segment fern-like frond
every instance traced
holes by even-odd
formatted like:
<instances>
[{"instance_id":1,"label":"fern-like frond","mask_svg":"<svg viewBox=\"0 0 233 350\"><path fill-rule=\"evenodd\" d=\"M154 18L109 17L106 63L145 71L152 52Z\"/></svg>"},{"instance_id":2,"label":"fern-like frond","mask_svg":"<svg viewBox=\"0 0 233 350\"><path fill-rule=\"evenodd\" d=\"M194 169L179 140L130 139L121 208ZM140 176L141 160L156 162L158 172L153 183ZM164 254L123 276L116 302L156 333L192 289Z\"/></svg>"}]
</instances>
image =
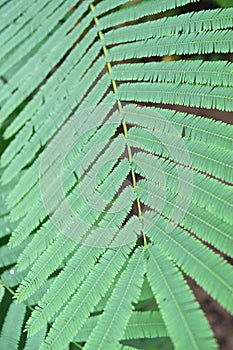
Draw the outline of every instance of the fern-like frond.
<instances>
[{"instance_id":1,"label":"fern-like frond","mask_svg":"<svg viewBox=\"0 0 233 350\"><path fill-rule=\"evenodd\" d=\"M1 45L0 62L6 57L8 58L11 57L11 62L12 66L15 63L14 60L19 60L22 56L22 54L25 55L33 49L36 45L40 45L46 37L48 35L53 31L57 24L59 19L63 18L67 8L67 4L62 4L62 0L58 0L55 5L53 1L49 3L47 0L40 2L38 9L38 4L34 4L30 9L27 14L27 16L23 16L24 21L30 21L30 33L27 26L22 26L22 18L21 21L21 26L16 33L13 34L11 30L11 39ZM45 28L46 26L47 31L45 31L43 26L41 21L44 21L43 25L46 23ZM4 69L4 63L0 66ZM69 1L71 6L73 1ZM7 67L10 64L6 62ZM32 11L36 11L36 14ZM4 32L1 34L5 34ZM1 35L0 38L1 41Z\"/></svg>"},{"instance_id":2,"label":"fern-like frond","mask_svg":"<svg viewBox=\"0 0 233 350\"><path fill-rule=\"evenodd\" d=\"M166 17L159 19L149 26L148 23L143 23L115 29L106 33L104 41L106 45L110 45L124 42L130 42L146 40L150 38L169 36L177 34L186 33L215 30L226 29L231 28L233 24L232 11L231 9L216 9L214 10L208 10L183 14L179 16Z\"/></svg>"},{"instance_id":3,"label":"fern-like frond","mask_svg":"<svg viewBox=\"0 0 233 350\"><path fill-rule=\"evenodd\" d=\"M52 226L50 220L43 225L41 227L38 231L38 235L34 236L32 236L32 240L31 241L25 248L19 256L17 263L17 267L20 272L32 264L36 259L39 256L54 242L58 235L58 230L57 230Z\"/></svg>"},{"instance_id":4,"label":"fern-like frond","mask_svg":"<svg viewBox=\"0 0 233 350\"><path fill-rule=\"evenodd\" d=\"M193 168L209 173L218 178L222 179L231 183L233 179L232 174L233 163L232 162L233 159L232 152L225 150L223 156L221 147L216 149L213 145L207 145L202 142L195 142L189 141L185 143L191 160L191 165L188 158L183 156L184 147L182 142L181 144L178 139L172 135L157 132L156 135L147 130L140 129L136 127L132 127L129 131L127 138L129 144L134 147L139 147L147 151L157 154L161 154L165 157L172 159L177 162L187 166L192 165ZM165 140L162 143L161 140Z\"/></svg>"},{"instance_id":5,"label":"fern-like frond","mask_svg":"<svg viewBox=\"0 0 233 350\"><path fill-rule=\"evenodd\" d=\"M0 29L1 31L3 30L7 35L7 29L9 33L8 35L14 34L14 27L10 26L13 22L17 20L21 16L25 16L25 15L28 11L28 4L23 0L19 1L16 6L13 7L8 4L5 0L1 0L1 6L3 11L2 13ZM16 30L18 29L16 25Z\"/></svg>"},{"instance_id":6,"label":"fern-like frond","mask_svg":"<svg viewBox=\"0 0 233 350\"><path fill-rule=\"evenodd\" d=\"M144 215L145 225L145 229L154 242L158 243L165 254L181 267L183 271L192 277L201 286L227 309L232 312L233 308L232 297L231 297L233 289L232 280L232 270L225 260L217 255L191 236L185 231L180 228L176 228L173 232L173 234L168 233L167 228L168 222L167 222L161 218L156 217L154 213L149 212Z\"/></svg>"},{"instance_id":7,"label":"fern-like frond","mask_svg":"<svg viewBox=\"0 0 233 350\"><path fill-rule=\"evenodd\" d=\"M158 131L164 133L164 132L178 136L178 140L185 139L183 140L199 141L231 150L233 145L233 137L232 126L223 122L214 120L174 111L163 108L143 108L131 105L127 105L124 109L122 115L126 123L130 125L137 125L153 131L153 133Z\"/></svg>"},{"instance_id":8,"label":"fern-like frond","mask_svg":"<svg viewBox=\"0 0 233 350\"><path fill-rule=\"evenodd\" d=\"M62 108L62 112L59 112L61 106L57 106L57 110L53 108L53 105L49 107L53 110L51 118L52 118L54 114L58 115L62 118L59 122L58 117L55 124L53 120L49 119L48 124L43 124L34 136L26 143L24 148L17 154L5 172L2 177L2 181L6 183L10 181L17 173L18 169L21 168L28 163L28 160L33 158L33 156L37 150L40 143L45 144L45 143L62 123L64 122L64 118L68 117L70 110L73 107L65 104L65 108ZM99 68L95 67L93 68L94 73L89 71L86 79L89 81L91 76L94 81L103 69L104 67L104 62L102 59L98 61L97 60L96 65L99 65ZM73 102L74 108L77 100L82 97L85 92L80 85L79 94ZM66 99L69 92L65 91L65 95L64 99ZM83 86L87 84L84 76ZM96 104L99 100L99 97L97 93ZM63 104L62 100L61 98L60 103ZM93 99L93 103L95 104L95 99ZM35 148L32 147L32 142L33 144ZM38 145L39 139L41 141ZM49 113L49 111L46 112Z\"/></svg>"},{"instance_id":9,"label":"fern-like frond","mask_svg":"<svg viewBox=\"0 0 233 350\"><path fill-rule=\"evenodd\" d=\"M101 19L100 28L102 30L107 28L111 28L125 22L129 22L134 21L147 16L173 9L178 6L183 6L189 3L199 2L199 0L162 0L156 4L153 0L149 0L145 3L137 2L134 7L128 6L129 7L124 7L118 11L112 13L107 15ZM104 6L105 1L100 5L101 11L98 11L98 6L96 6L95 11L95 15L98 16L104 12L107 11L108 7L106 9ZM110 0L107 1L110 2Z\"/></svg>"},{"instance_id":10,"label":"fern-like frond","mask_svg":"<svg viewBox=\"0 0 233 350\"><path fill-rule=\"evenodd\" d=\"M99 318L97 325L94 330L88 338L86 345L86 349L91 349L98 344L98 349L109 349L110 345L114 349L116 345L122 338L128 321L133 311L132 304L136 302L139 296L143 280L144 271L144 253L142 248L138 248L133 254L118 281L108 302L107 303L103 313ZM111 335L114 334L114 339Z\"/></svg>"},{"instance_id":11,"label":"fern-like frond","mask_svg":"<svg viewBox=\"0 0 233 350\"><path fill-rule=\"evenodd\" d=\"M232 188L227 188L221 183L213 179L211 179L202 174L195 172L190 173L190 169L182 168L177 164L175 168L173 164L162 158L152 156L152 155L141 152L137 152L134 156L133 163L133 167L136 173L146 177L148 179L152 180L160 186L163 186L162 180L164 175L166 179L166 188L173 193L189 200L189 193L188 188L192 190L192 202L198 207L204 208L211 213L213 217L217 217L231 224L231 213L233 209L233 197ZM179 190L179 186L184 188L184 191ZM192 179L190 176L192 173ZM185 189L187 187L187 192Z\"/></svg>"},{"instance_id":12,"label":"fern-like frond","mask_svg":"<svg viewBox=\"0 0 233 350\"><path fill-rule=\"evenodd\" d=\"M61 234L54 243L50 245L50 246L38 259L34 265L33 268L26 277L25 277L17 291L16 295L19 301L23 301L36 291L42 284L59 266L63 260L76 246L75 242L71 240L65 236Z\"/></svg>"},{"instance_id":13,"label":"fern-like frond","mask_svg":"<svg viewBox=\"0 0 233 350\"><path fill-rule=\"evenodd\" d=\"M26 306L22 304L16 304L16 302L12 302L7 312L7 314L5 318L4 323L2 327L0 338L0 343L2 348L5 349L13 350L17 350L21 334L24 319L26 311Z\"/></svg>"},{"instance_id":14,"label":"fern-like frond","mask_svg":"<svg viewBox=\"0 0 233 350\"><path fill-rule=\"evenodd\" d=\"M147 40L118 46L112 48L109 53L108 60L113 62L117 61L130 59L132 56L132 52L134 58L138 58L156 56L172 55L176 54L180 55L191 54L206 54L211 52L224 53L232 52L232 36L230 30L220 30L222 31L205 32L175 35Z\"/></svg>"},{"instance_id":15,"label":"fern-like frond","mask_svg":"<svg viewBox=\"0 0 233 350\"><path fill-rule=\"evenodd\" d=\"M157 62L130 64L123 64L116 67L112 74L112 78L117 81L141 81L164 82L195 84L199 84L215 86L233 86L233 81L232 64L223 61L205 62L197 60L178 60L180 61L166 62Z\"/></svg>"},{"instance_id":16,"label":"fern-like frond","mask_svg":"<svg viewBox=\"0 0 233 350\"><path fill-rule=\"evenodd\" d=\"M121 0L66 0L33 0L30 4L25 0L0 0L0 134L5 139L1 145L0 244L0 262L1 270L0 298L5 303L10 294L18 300L8 304L1 335L4 349L52 349L61 350L73 346L86 349L133 349L140 338L149 338L155 347L160 345L153 338L164 337L170 348L183 349L216 349L216 343L206 319L186 282L186 275L190 277L232 314L233 274L227 258L232 256L233 162L232 152L233 140L233 125L204 117L206 108L214 118L216 111L233 112L232 90L233 84L232 63L229 62L233 47L232 40L233 8L199 10L195 6L200 0L139 0L135 1ZM29 335L27 339L21 335L23 326Z\"/></svg>"},{"instance_id":17,"label":"fern-like frond","mask_svg":"<svg viewBox=\"0 0 233 350\"><path fill-rule=\"evenodd\" d=\"M46 333L46 327L42 329L37 333L38 334L32 336L28 338L27 339L24 348L24 350L38 350L38 349L40 345L44 340Z\"/></svg>"},{"instance_id":18,"label":"fern-like frond","mask_svg":"<svg viewBox=\"0 0 233 350\"><path fill-rule=\"evenodd\" d=\"M47 39L41 46L39 51L40 55L39 63L38 58L35 52L27 57L23 65L12 78L10 83L11 89L7 86L4 86L1 97L1 101L10 95L15 88L20 87L15 94L13 94L14 103L12 105L8 102L6 102L0 113L0 123L15 109L16 105L24 101L25 98L36 88L38 83L42 82L55 64L65 55L66 51L70 49L84 29L88 26L91 20L91 16L85 18L84 22L81 22L78 27L67 35L70 29L74 27L77 20L76 14L72 13L65 22L54 31L53 35L47 37ZM1 70L1 74L3 74L11 68L13 63L18 63L8 59ZM81 16L87 10L88 2L84 2L79 7L79 15ZM53 54L48 59L47 53L52 44L54 47ZM21 57L16 55L12 55L14 60L18 60L24 56L24 52L22 52ZM34 72L32 81L27 73L29 71ZM33 70L33 67L38 65L41 69L37 70ZM24 78L26 74L27 79ZM65 38L67 40L61 40Z\"/></svg>"},{"instance_id":19,"label":"fern-like frond","mask_svg":"<svg viewBox=\"0 0 233 350\"><path fill-rule=\"evenodd\" d=\"M30 331L30 334L34 334L38 329L38 324L41 329L41 325L45 324L50 321L52 317L61 307L66 301L80 285L83 279L83 277L93 269L95 263L102 250L103 249L91 249L85 246L77 250L65 268L58 277L39 303L39 307L36 308L31 317L27 323L27 327Z\"/></svg>"},{"instance_id":20,"label":"fern-like frond","mask_svg":"<svg viewBox=\"0 0 233 350\"><path fill-rule=\"evenodd\" d=\"M38 225L47 215L45 208L41 206L41 201L39 197L36 203L37 196L34 196L35 203L33 207L33 210L36 215L35 221L32 222L30 218L30 214L26 215L20 224L19 231L14 233L11 239L11 244L19 244L20 240L24 239L32 231L34 227ZM104 153L98 160L94 169L89 174L81 184L83 190L77 189L75 194L70 194L69 198L71 197L70 201L72 201L78 205L79 211L86 204L86 200L83 196L83 191L87 192L88 191L94 191L92 184L94 178L96 174L95 169L99 168L97 164L102 162L106 156ZM111 146L106 153L109 155L114 156L114 154L120 156L123 151L124 141L122 138L118 138ZM115 173L110 176L114 177L117 172L120 177L119 181L122 181L129 171L129 166L124 160L123 163L119 165L119 169L114 172ZM70 183L67 191L71 189L76 181L71 172L72 176L67 177L72 179ZM55 209L56 205L59 204L59 200L62 202L61 198L57 196L53 203ZM84 171L92 159L90 157L86 165L82 170L84 173ZM19 236L18 232L23 232L23 235ZM62 208L63 203L59 206ZM96 197L98 197L98 193L96 193ZM39 191L39 183L38 186L38 193ZM114 163L110 165L113 167ZM93 216L93 210L91 214ZM14 240L15 236L17 240ZM30 207L30 202L28 204ZM115 148L115 151L112 150ZM101 152L101 149L98 151Z\"/></svg>"},{"instance_id":21,"label":"fern-like frond","mask_svg":"<svg viewBox=\"0 0 233 350\"><path fill-rule=\"evenodd\" d=\"M213 339L211 330L206 320L199 315L203 312L198 307L198 305L195 299L184 280L180 272L159 250L156 246L150 246L148 249L149 255L147 275L153 291L158 301L159 307L168 330L168 332L174 342L175 347L180 349L186 346L185 344L189 343L189 348L198 350L203 347L210 349L217 349L217 345ZM176 315L176 322L173 322L173 315ZM182 327L182 336L180 336L180 327ZM196 321L202 319L201 323Z\"/></svg>"},{"instance_id":22,"label":"fern-like frond","mask_svg":"<svg viewBox=\"0 0 233 350\"><path fill-rule=\"evenodd\" d=\"M87 275L94 267L94 265L101 254L103 254L105 250L104 248L92 248L85 246L81 246L74 254L68 262L66 266L54 283L41 300L38 307L32 315L27 324L27 328L30 329L30 333L34 333L38 329L38 325L48 322L51 318L61 307L74 291L77 290L83 280L83 277ZM113 205L112 209L115 214L107 214L103 220L101 230L95 229L95 246L99 242L100 246L103 239L106 245L106 243L115 237L109 237L108 232L114 224L116 227L116 232L127 214L127 208L125 208L124 214L120 216L119 211L116 211L117 207L121 208L126 199L130 194L127 188ZM88 237L85 243L88 244Z\"/></svg>"},{"instance_id":23,"label":"fern-like frond","mask_svg":"<svg viewBox=\"0 0 233 350\"><path fill-rule=\"evenodd\" d=\"M62 349L69 339L73 338L84 323L86 318L100 299L107 291L113 281L114 278L120 270L125 262L127 256L135 244L134 242L132 243L106 252L100 260L102 263L97 265L88 276L76 294L75 294L56 320L45 341L40 348L42 350L46 347L47 342L58 349ZM119 241L123 244L127 238L126 233L129 229L137 234L140 232L140 225L134 217L125 227L121 232L121 233L118 237ZM61 332L67 336L60 338ZM67 331L63 333L64 328Z\"/></svg>"},{"instance_id":24,"label":"fern-like frond","mask_svg":"<svg viewBox=\"0 0 233 350\"><path fill-rule=\"evenodd\" d=\"M124 335L123 334L122 339L126 340L144 338L149 338L166 337L168 336L166 328L160 312L153 311L149 311L139 312L134 311L131 316L127 324ZM95 328L100 317L96 316L88 319L86 323L78 333L75 339L79 343L87 340L92 330Z\"/></svg>"},{"instance_id":25,"label":"fern-like frond","mask_svg":"<svg viewBox=\"0 0 233 350\"><path fill-rule=\"evenodd\" d=\"M213 109L217 109L229 111L233 110L232 88L224 87L216 87L214 88L210 86L185 84L159 83L146 83L129 83L121 84L119 88L118 96L121 100L128 101L136 100L138 101L159 103L168 104L176 104L194 107L199 107Z\"/></svg>"},{"instance_id":26,"label":"fern-like frond","mask_svg":"<svg viewBox=\"0 0 233 350\"><path fill-rule=\"evenodd\" d=\"M9 266L7 265L15 264L20 253L26 246L30 241L31 240L30 238L26 241L22 243L24 244L19 245L19 246L12 249L10 249L10 248L7 244L0 247L0 267Z\"/></svg>"},{"instance_id":27,"label":"fern-like frond","mask_svg":"<svg viewBox=\"0 0 233 350\"><path fill-rule=\"evenodd\" d=\"M81 191L79 187L75 192L70 194L71 202L73 197L74 204L75 202L78 207L79 213L81 209L86 203L86 199L83 196L83 190L87 195L87 191L94 191L92 184L94 178L96 174L96 170L100 164L105 162L105 158L109 160L109 156L118 158L124 150L124 146L125 142L123 138L119 136L109 147L104 154L102 154L96 162L86 178L81 183L82 189ZM47 215L45 209L41 205L41 201L39 197L37 202L34 206L34 210L36 217L37 222L31 222L30 215L26 215L20 225L19 229L22 233L21 238L17 231L12 237L11 243L15 244L19 244L20 240L24 239L32 230L34 226L39 225L40 221L44 219ZM124 159L110 176L113 177L118 173L119 182L118 187L121 183L127 175L130 170L129 165ZM88 157L88 162L87 160L86 165L82 159L83 168L80 174L78 175L82 176L85 171L91 163L92 159L94 161L97 155L93 154ZM68 187L68 191L73 186L76 180L71 172L72 178L69 174L68 181L70 177L71 177L71 182ZM58 195L53 202L54 208L62 200ZM102 141L101 148L98 149L98 154L105 147L104 138ZM103 183L101 189L97 190L102 192L108 190L103 188ZM77 159L77 153L74 149L75 158L74 156L75 162ZM117 124L114 125L112 132L117 128ZM83 157L82 149L81 147L80 157ZM96 193L97 200L100 192L96 192ZM116 159L111 166L112 168L116 161ZM111 137L111 133L108 136L109 139ZM56 181L54 181L55 187L56 185ZM89 214L93 215L93 211ZM54 189L50 189L51 192ZM95 200L92 198L92 202ZM14 240L15 236L17 240ZM91 143L92 146L96 146L94 145ZM115 191L118 189L116 187ZM70 165L69 168L70 171ZM61 206L62 209L62 203Z\"/></svg>"},{"instance_id":28,"label":"fern-like frond","mask_svg":"<svg viewBox=\"0 0 233 350\"><path fill-rule=\"evenodd\" d=\"M176 225L180 223L186 229L190 230L203 240L209 243L211 242L215 244L216 248L231 256L233 252L232 249L232 242L233 238L232 233L232 226L227 224L216 218L213 218L213 215L204 210L199 208L186 200L183 200L181 196L177 193L174 198L174 193L169 194L169 188L166 198L163 197L164 190L159 186L153 184L149 184L145 181L139 181L138 186L137 193L142 202L150 206L152 209L164 214L170 219L174 221ZM190 190L189 186L187 189Z\"/></svg>"}]
</instances>

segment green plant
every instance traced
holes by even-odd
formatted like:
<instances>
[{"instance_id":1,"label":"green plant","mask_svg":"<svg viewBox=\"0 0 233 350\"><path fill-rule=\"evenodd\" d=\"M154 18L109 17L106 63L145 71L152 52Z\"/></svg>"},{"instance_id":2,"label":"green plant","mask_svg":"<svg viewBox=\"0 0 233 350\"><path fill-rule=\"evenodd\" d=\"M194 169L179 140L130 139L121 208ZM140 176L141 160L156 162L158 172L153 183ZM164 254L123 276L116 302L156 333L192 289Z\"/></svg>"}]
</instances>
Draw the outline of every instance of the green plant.
<instances>
[{"instance_id":1,"label":"green plant","mask_svg":"<svg viewBox=\"0 0 233 350\"><path fill-rule=\"evenodd\" d=\"M233 83L232 64L225 60L206 61L204 55L232 53L233 8L188 12L175 15L171 10L181 10L190 3L198 4L198 0L127 1L123 0L78 1L48 0L34 1L28 7L28 1L0 0L0 25L1 48L0 52L1 100L0 120L5 139L11 140L1 157L2 181L0 214L1 234L0 262L2 267L0 294L3 299L1 349L40 349L64 349L69 346L87 349L125 349L133 347L132 339L165 337L169 348L184 349L216 349L217 345L207 321L186 281L187 274L193 279L229 312L233 311L233 274L231 266L224 257L232 255L232 217L233 197L232 126L203 117L197 117L193 108L216 109L229 112L233 110L232 87ZM180 106L189 106L188 113L176 111ZM58 192L60 176L63 181L63 192ZM26 342L21 330L25 328L29 332ZM9 301L9 293L14 295L18 301ZM172 59L162 61L163 55Z\"/></svg>"}]
</instances>

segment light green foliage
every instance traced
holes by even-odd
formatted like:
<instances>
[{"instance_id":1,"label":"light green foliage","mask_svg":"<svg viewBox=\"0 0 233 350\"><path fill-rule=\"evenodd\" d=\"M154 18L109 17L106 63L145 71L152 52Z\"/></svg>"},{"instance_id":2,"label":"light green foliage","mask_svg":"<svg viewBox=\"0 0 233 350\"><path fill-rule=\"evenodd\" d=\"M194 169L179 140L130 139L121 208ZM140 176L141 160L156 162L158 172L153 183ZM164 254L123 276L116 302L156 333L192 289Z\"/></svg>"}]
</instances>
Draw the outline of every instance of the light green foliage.
<instances>
[{"instance_id":1,"label":"light green foliage","mask_svg":"<svg viewBox=\"0 0 233 350\"><path fill-rule=\"evenodd\" d=\"M16 304L16 302L12 302L10 306L4 321L1 332L0 338L0 342L2 349L16 350L18 347L19 339L20 341L21 331L22 327L26 310L26 306L22 304Z\"/></svg>"},{"instance_id":2,"label":"light green foliage","mask_svg":"<svg viewBox=\"0 0 233 350\"><path fill-rule=\"evenodd\" d=\"M186 281L188 275L230 313L233 313L233 270L224 257L233 255L233 152L233 125L199 115L205 110L233 112L233 64L228 60L233 50L233 8L198 10L199 0L119 0L79 1L67 0L15 1L0 0L0 125L4 151L1 158L0 235L0 265L1 271L0 298L2 313L0 349L64 350L68 347L99 350L134 349L139 340L148 338L157 350L161 338L167 349L188 350L217 349L217 343L206 318ZM27 330L27 340L22 334Z\"/></svg>"}]
</instances>

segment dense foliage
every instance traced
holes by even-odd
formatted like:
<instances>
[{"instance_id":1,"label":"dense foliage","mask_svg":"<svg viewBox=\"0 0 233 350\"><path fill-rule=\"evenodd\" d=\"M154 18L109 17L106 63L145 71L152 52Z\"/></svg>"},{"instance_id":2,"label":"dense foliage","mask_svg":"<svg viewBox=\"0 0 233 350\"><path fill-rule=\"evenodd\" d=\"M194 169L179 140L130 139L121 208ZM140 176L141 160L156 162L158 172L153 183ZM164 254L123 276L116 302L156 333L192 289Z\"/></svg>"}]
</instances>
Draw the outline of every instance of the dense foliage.
<instances>
[{"instance_id":1,"label":"dense foliage","mask_svg":"<svg viewBox=\"0 0 233 350\"><path fill-rule=\"evenodd\" d=\"M199 9L199 0L141 0L137 1L119 0L78 1L68 0L28 0L0 0L0 107L1 134L5 140L1 159L0 258L1 273L0 296L2 302L0 348L10 350L18 349L31 350L79 348L104 350L129 349L139 346L137 339L152 338L152 348L210 350L218 347L212 331L187 281L188 275L229 312L233 313L233 270L226 257L232 257L233 161L233 129L232 125L194 114L197 108L233 112L233 66L228 59L233 50L233 8Z\"/></svg>"}]
</instances>

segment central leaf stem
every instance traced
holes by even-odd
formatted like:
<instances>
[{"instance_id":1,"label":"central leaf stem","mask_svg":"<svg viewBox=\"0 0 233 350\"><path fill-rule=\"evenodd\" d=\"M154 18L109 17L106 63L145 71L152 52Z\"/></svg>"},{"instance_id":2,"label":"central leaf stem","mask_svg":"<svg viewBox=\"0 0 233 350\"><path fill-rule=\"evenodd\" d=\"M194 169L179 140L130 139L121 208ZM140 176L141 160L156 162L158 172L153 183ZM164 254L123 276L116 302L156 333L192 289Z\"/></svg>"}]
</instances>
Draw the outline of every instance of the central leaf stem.
<instances>
[{"instance_id":1,"label":"central leaf stem","mask_svg":"<svg viewBox=\"0 0 233 350\"><path fill-rule=\"evenodd\" d=\"M136 199L137 202L138 216L141 221L142 219L142 211L141 204L139 198ZM132 168L131 171L133 188L135 189L137 185L135 172ZM122 125L124 133L124 136L127 137L128 133L127 123L123 119L122 121ZM130 163L131 163L133 158L132 153L131 147L127 143L128 158ZM113 80L111 80L114 93L117 94L117 86L116 81L112 79ZM102 45L104 56L107 57L108 55L108 50L106 46L107 45ZM120 99L117 99L118 107L120 113L122 113L122 108L123 110L122 104ZM112 66L110 62L107 62L107 67L109 75L110 74L112 73ZM104 38L103 34L101 30L98 30L98 33L100 41L102 42ZM99 27L99 19L95 16L94 15L94 20L96 27ZM93 4L90 4L90 9L93 14L94 14L95 8ZM143 235L144 245L147 246L147 243L145 234L143 232Z\"/></svg>"}]
</instances>

